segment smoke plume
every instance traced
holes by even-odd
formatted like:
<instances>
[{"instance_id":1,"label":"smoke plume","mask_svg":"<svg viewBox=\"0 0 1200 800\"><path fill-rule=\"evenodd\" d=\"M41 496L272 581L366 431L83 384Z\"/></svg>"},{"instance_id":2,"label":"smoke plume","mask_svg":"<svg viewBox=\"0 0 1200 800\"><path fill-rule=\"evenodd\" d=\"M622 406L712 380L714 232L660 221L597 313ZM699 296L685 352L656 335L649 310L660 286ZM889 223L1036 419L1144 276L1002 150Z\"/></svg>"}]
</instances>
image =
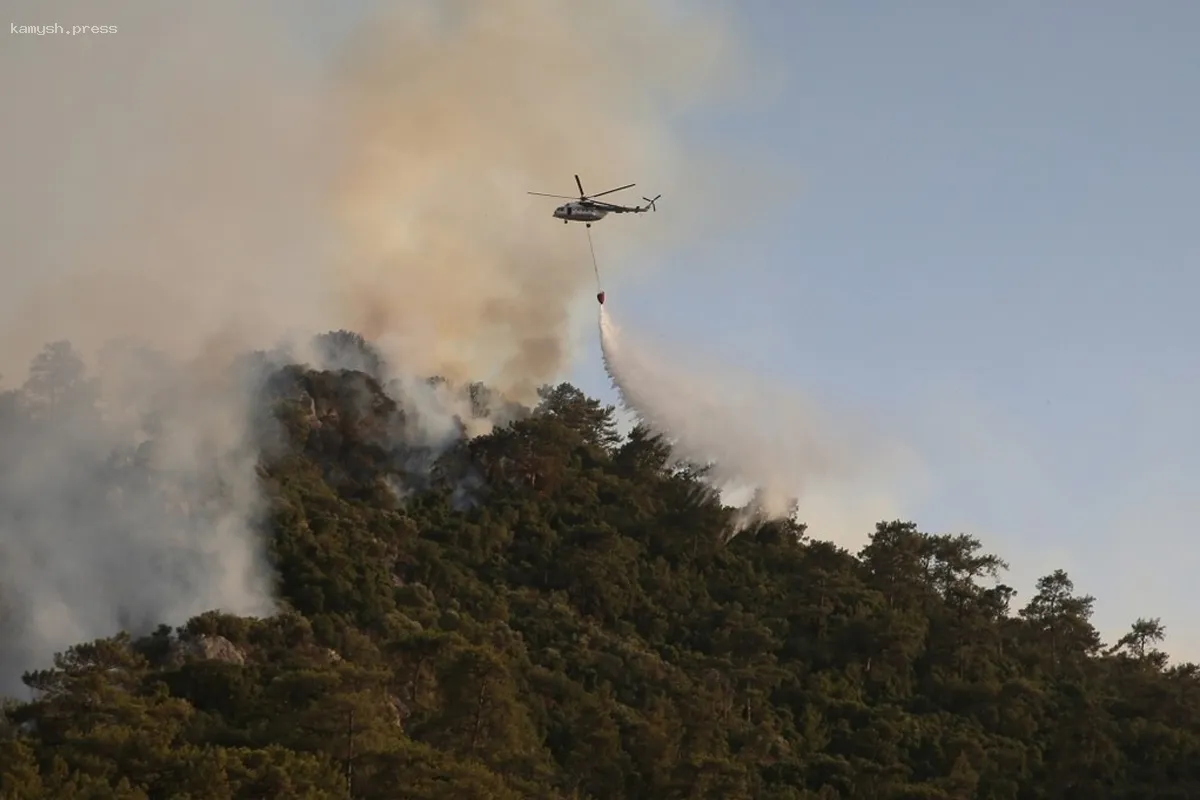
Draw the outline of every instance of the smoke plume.
<instances>
[{"instance_id":1,"label":"smoke plume","mask_svg":"<svg viewBox=\"0 0 1200 800\"><path fill-rule=\"evenodd\" d=\"M124 629L143 632L165 621L180 622L213 607L248 616L271 613L273 605L259 540L252 528L261 510L255 477L257 458L249 425L250 388L231 377L227 383L172 365L136 348L109 347L100 376L88 378L83 363L64 341L47 347L35 360L22 390L0 394L0 589L5 604L0 614L0 692L13 692L20 671L45 662L50 650Z\"/></svg>"},{"instance_id":2,"label":"smoke plume","mask_svg":"<svg viewBox=\"0 0 1200 800\"><path fill-rule=\"evenodd\" d=\"M549 216L560 200L527 197L527 191L575 194L574 174L580 174L586 191L597 192L635 180L648 191L674 176L682 148L671 122L714 77L725 46L719 30L685 17L675 18L641 2L604 3L603 10L538 0L489 3L442 0L405 4L383 25L370 28L354 43L341 80L346 89L339 102L353 146L338 185L341 217L351 245L342 275L352 325L387 342L402 361L445 372L452 379L484 379L513 396L531 400L537 383L557 373L569 359L569 306L590 281L583 231ZM658 214L653 220L625 217L614 223L635 231L662 224ZM641 202L632 190L626 203Z\"/></svg>"},{"instance_id":3,"label":"smoke plume","mask_svg":"<svg viewBox=\"0 0 1200 800\"><path fill-rule=\"evenodd\" d=\"M678 461L710 466L707 479L727 499L751 493L735 523L735 532L756 519L788 518L796 514L819 536L845 544L863 537L878 519L895 514L901 473L910 479L918 477L904 449L873 436L861 422L854 426L815 407L812 403L749 377L697 365L682 367L683 359L654 351L646 342L633 341L614 324L604 305L600 305L599 326L605 367L625 406L647 427L668 439Z\"/></svg>"},{"instance_id":4,"label":"smoke plume","mask_svg":"<svg viewBox=\"0 0 1200 800\"><path fill-rule=\"evenodd\" d=\"M528 0L388 3L390 16L356 19L349 41L333 43L328 32L344 21L329 3L295 2L165 4L20 0L8 4L15 25L116 25L116 33L12 35L0 53L0 91L6 99L6 123L0 135L0 237L5 243L0 300L0 376L20 392L6 397L0 498L0 682L75 641L154 621L174 623L211 606L243 614L269 611L271 588L258 525L262 502L253 469L262 432L250 413L249 386L228 366L244 350L287 345L296 353L314 332L353 329L370 337L399 373L488 380L519 400L567 364L572 334L566 309L591 280L582 233L549 217L554 201L525 196L526 190L571 193L576 171L592 192L634 180L653 193L701 200L678 176L683 162L715 163L683 147L679 116L703 104L736 64L720 19L629 0L589 6ZM624 245L655 242L644 218L621 219ZM661 210L653 219L657 230L682 231ZM26 370L48 342L70 342Z\"/></svg>"}]
</instances>

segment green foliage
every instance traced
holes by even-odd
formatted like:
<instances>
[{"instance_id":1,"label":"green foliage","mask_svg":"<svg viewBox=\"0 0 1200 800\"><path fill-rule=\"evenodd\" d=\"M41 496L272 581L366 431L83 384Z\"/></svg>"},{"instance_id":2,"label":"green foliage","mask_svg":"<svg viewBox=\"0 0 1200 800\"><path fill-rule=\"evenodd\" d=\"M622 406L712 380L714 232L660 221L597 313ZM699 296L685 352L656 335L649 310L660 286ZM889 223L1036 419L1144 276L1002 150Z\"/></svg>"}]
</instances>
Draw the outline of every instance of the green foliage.
<instances>
[{"instance_id":1,"label":"green foliage","mask_svg":"<svg viewBox=\"0 0 1200 800\"><path fill-rule=\"evenodd\" d=\"M1167 665L1160 619L1141 619L1112 648L1104 649L1090 621L1093 602L1060 570L1041 579L1027 605L1012 614L1013 589L996 581L1005 564L970 536L929 535L907 522L881 522L860 554L808 539L797 521L769 521L729 538L730 510L721 506L696 472L673 467L667 445L642 427L618 437L612 411L567 384L544 389L540 404L485 435L429 452L406 408L385 393L376 354L358 336L341 331L318 342L327 361L352 362L365 372L279 368L263 384L263 402L287 441L264 452L260 475L271 502L268 533L285 611L269 619L244 619L214 612L136 638L126 634L75 646L56 657L52 668L25 675L33 699L7 705L0 728L0 796L17 799L94 797L565 798L983 799L1192 797L1200 792L1200 667ZM52 346L19 401L40 412L86 392L70 347ZM484 387L471 386L465 408L484 418L494 400Z\"/></svg>"}]
</instances>

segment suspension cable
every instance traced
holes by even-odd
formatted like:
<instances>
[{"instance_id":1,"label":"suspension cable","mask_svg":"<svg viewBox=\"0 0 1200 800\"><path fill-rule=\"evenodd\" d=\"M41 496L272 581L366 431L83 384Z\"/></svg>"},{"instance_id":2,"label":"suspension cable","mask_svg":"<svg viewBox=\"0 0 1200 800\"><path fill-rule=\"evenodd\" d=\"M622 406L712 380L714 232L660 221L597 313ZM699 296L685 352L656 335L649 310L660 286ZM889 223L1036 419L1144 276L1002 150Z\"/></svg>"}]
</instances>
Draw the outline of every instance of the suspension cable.
<instances>
[{"instance_id":1,"label":"suspension cable","mask_svg":"<svg viewBox=\"0 0 1200 800\"><path fill-rule=\"evenodd\" d=\"M593 263L594 272L598 291L602 291L601 282L598 269L598 264L592 239L590 226L586 230Z\"/></svg>"}]
</instances>

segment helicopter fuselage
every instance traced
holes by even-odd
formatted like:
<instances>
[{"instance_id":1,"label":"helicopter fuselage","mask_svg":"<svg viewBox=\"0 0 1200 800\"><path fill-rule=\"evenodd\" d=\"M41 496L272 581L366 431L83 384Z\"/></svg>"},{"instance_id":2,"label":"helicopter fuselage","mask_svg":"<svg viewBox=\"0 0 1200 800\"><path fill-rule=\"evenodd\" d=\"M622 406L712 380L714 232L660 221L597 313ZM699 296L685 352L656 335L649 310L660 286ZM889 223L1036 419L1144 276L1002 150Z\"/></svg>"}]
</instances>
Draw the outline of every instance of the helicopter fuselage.
<instances>
[{"instance_id":1,"label":"helicopter fuselage","mask_svg":"<svg viewBox=\"0 0 1200 800\"><path fill-rule=\"evenodd\" d=\"M605 209L598 208L571 201L558 207L553 211L553 216L566 222L577 221L590 223L603 219L609 212Z\"/></svg>"}]
</instances>

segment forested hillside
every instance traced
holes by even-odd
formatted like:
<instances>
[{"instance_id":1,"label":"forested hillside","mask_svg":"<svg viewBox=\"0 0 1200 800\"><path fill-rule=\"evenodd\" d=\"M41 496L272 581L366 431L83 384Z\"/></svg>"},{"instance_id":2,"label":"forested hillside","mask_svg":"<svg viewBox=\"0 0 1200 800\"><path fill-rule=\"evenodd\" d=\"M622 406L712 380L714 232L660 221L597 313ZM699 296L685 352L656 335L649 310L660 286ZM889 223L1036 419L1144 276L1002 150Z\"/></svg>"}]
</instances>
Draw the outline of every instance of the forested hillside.
<instances>
[{"instance_id":1,"label":"forested hillside","mask_svg":"<svg viewBox=\"0 0 1200 800\"><path fill-rule=\"evenodd\" d=\"M421 451L404 432L418 414L388 395L365 348L360 371L273 367L260 383L261 416L278 421L258 468L270 505L265 527L283 611L266 620L207 613L182 624L80 644L56 657L53 668L25 675L30 696L10 703L0 724L0 797L9 798L483 798L911 798L1200 798L1200 678L1194 665L1167 667L1158 620L1141 620L1116 644L1102 644L1089 619L1092 604L1061 571L1017 592L1000 582L1004 563L968 535L927 535L908 522L882 522L859 554L809 539L801 522L759 524L730 538L731 509L720 506L695 470L672 467L665 444L641 428L618 437L612 411L566 384L546 390L536 410L507 411L493 433ZM482 386L469 392L477 416L494 410ZM4 414L20 415L24 400L10 392Z\"/></svg>"}]
</instances>

